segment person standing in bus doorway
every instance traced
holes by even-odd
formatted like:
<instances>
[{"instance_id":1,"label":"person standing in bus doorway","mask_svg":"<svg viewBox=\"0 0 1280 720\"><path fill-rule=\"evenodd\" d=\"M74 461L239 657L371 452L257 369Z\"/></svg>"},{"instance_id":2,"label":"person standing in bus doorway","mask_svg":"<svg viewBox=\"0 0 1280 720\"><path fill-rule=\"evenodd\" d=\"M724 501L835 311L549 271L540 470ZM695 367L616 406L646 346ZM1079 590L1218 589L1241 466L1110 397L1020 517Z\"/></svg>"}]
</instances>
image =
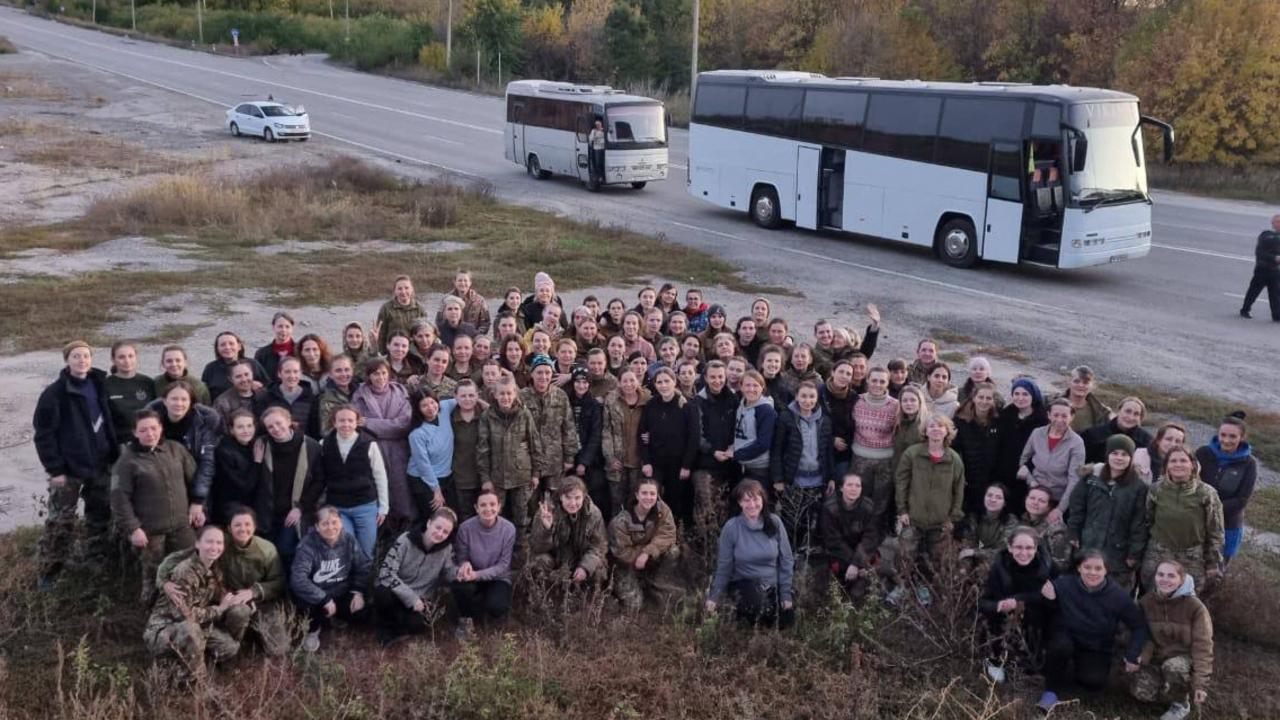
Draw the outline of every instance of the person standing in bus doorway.
<instances>
[{"instance_id":1,"label":"person standing in bus doorway","mask_svg":"<svg viewBox=\"0 0 1280 720\"><path fill-rule=\"evenodd\" d=\"M594 184L604 184L605 168L604 158L606 143L606 135L602 120L597 118L589 135L589 171Z\"/></svg>"},{"instance_id":2,"label":"person standing in bus doorway","mask_svg":"<svg viewBox=\"0 0 1280 720\"><path fill-rule=\"evenodd\" d=\"M1280 213L1271 218L1272 229L1261 233L1257 239L1255 265L1253 275L1245 295L1243 304L1238 314L1245 318L1252 318L1250 310L1264 288L1267 290L1272 322L1280 322Z\"/></svg>"}]
</instances>

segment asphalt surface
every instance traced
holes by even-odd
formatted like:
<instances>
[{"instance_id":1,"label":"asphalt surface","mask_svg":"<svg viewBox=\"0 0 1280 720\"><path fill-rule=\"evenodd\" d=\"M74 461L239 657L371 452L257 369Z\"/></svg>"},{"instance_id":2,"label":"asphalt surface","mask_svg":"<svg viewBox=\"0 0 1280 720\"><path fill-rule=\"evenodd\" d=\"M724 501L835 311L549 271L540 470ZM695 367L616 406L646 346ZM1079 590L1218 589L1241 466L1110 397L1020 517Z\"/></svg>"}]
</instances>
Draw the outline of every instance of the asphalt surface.
<instances>
[{"instance_id":1,"label":"asphalt surface","mask_svg":"<svg viewBox=\"0 0 1280 720\"><path fill-rule=\"evenodd\" d=\"M865 302L877 302L889 321L918 333L940 326L1022 353L1052 372L1086 361L1108 377L1189 391L1223 394L1266 408L1280 400L1280 385L1272 382L1280 325L1268 321L1264 295L1251 323L1235 316L1251 271L1254 240L1275 209L1262 204L1212 200L1171 193L1156 193L1152 252L1147 258L1100 268L1066 272L1033 267L996 266L967 271L945 267L922 250L861 238L793 230L767 231L754 227L745 216L701 203L686 194L687 133L672 131L670 179L638 191L620 188L590 195L573 179L534 180L502 157L503 100L341 69L314 57L233 58L160 45L63 25L0 7L0 32L20 47L209 103L208 123L190 129L194 133L222 133L223 109L245 99L267 97L307 105L317 142L344 144L359 153L372 153L492 182L499 198L653 233L718 254L740 265L753 282L797 288L811 299L830 300L833 312L852 313Z\"/></svg>"}]
</instances>

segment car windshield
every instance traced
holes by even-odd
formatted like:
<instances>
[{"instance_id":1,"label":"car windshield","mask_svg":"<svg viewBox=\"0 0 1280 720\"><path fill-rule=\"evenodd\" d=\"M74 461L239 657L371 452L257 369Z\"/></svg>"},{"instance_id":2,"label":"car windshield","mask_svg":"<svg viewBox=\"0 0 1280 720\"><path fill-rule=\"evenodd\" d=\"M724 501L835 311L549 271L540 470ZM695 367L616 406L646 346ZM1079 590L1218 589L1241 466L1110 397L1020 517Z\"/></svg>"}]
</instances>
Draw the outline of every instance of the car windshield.
<instances>
[{"instance_id":1,"label":"car windshield","mask_svg":"<svg viewBox=\"0 0 1280 720\"><path fill-rule=\"evenodd\" d=\"M607 111L609 138L613 143L666 143L665 117L662 105L650 105L610 106Z\"/></svg>"},{"instance_id":2,"label":"car windshield","mask_svg":"<svg viewBox=\"0 0 1280 720\"><path fill-rule=\"evenodd\" d=\"M1147 183L1141 138L1136 132L1139 122L1139 114L1136 102L1121 103L1089 103L1073 105L1068 112L1069 123L1083 132L1088 141L1086 162L1083 169L1075 171L1071 177L1071 190L1074 199L1083 204L1114 202L1146 198Z\"/></svg>"},{"instance_id":3,"label":"car windshield","mask_svg":"<svg viewBox=\"0 0 1280 720\"><path fill-rule=\"evenodd\" d=\"M265 116L270 117L292 117L297 114L292 108L280 105L265 105L260 107Z\"/></svg>"}]
</instances>

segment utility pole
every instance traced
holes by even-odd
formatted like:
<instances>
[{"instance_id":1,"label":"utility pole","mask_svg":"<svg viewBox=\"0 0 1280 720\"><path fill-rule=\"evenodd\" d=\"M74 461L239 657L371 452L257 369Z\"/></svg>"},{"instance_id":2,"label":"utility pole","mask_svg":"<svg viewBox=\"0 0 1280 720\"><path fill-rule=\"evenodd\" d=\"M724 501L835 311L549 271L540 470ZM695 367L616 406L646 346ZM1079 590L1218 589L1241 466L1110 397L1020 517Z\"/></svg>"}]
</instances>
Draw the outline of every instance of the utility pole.
<instances>
[{"instance_id":1,"label":"utility pole","mask_svg":"<svg viewBox=\"0 0 1280 720\"><path fill-rule=\"evenodd\" d=\"M350 15L349 10L350 0L345 0L344 12L345 18L345 43L350 44Z\"/></svg>"},{"instance_id":2,"label":"utility pole","mask_svg":"<svg viewBox=\"0 0 1280 720\"><path fill-rule=\"evenodd\" d=\"M452 27L452 20L453 0L448 0L446 31L446 69L451 68Z\"/></svg>"},{"instance_id":3,"label":"utility pole","mask_svg":"<svg viewBox=\"0 0 1280 720\"><path fill-rule=\"evenodd\" d=\"M691 60L690 99L692 100L698 73L698 60L700 24L700 0L692 0L692 56Z\"/></svg>"},{"instance_id":4,"label":"utility pole","mask_svg":"<svg viewBox=\"0 0 1280 720\"><path fill-rule=\"evenodd\" d=\"M204 45L203 26L202 14L203 6L203 0L196 0L197 8L199 44Z\"/></svg>"},{"instance_id":5,"label":"utility pole","mask_svg":"<svg viewBox=\"0 0 1280 720\"><path fill-rule=\"evenodd\" d=\"M136 32L136 0L130 0L131 8L131 27L133 32Z\"/></svg>"},{"instance_id":6,"label":"utility pole","mask_svg":"<svg viewBox=\"0 0 1280 720\"><path fill-rule=\"evenodd\" d=\"M93 24L96 24L96 0L93 0L92 7L92 20Z\"/></svg>"}]
</instances>

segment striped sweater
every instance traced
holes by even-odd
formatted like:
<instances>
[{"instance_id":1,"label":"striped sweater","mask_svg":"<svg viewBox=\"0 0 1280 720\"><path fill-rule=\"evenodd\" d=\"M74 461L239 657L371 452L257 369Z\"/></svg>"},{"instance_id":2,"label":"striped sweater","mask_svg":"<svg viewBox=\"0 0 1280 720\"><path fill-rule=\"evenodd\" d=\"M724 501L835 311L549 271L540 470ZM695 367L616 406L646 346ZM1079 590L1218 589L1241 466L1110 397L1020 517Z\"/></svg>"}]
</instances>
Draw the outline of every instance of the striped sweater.
<instances>
[{"instance_id":1,"label":"striped sweater","mask_svg":"<svg viewBox=\"0 0 1280 720\"><path fill-rule=\"evenodd\" d=\"M856 456L871 459L886 459L892 457L893 452L896 416L898 411L898 401L888 395L882 404L877 405L868 400L868 396L864 394L858 398L853 408L854 430L854 438L853 451Z\"/></svg>"}]
</instances>

